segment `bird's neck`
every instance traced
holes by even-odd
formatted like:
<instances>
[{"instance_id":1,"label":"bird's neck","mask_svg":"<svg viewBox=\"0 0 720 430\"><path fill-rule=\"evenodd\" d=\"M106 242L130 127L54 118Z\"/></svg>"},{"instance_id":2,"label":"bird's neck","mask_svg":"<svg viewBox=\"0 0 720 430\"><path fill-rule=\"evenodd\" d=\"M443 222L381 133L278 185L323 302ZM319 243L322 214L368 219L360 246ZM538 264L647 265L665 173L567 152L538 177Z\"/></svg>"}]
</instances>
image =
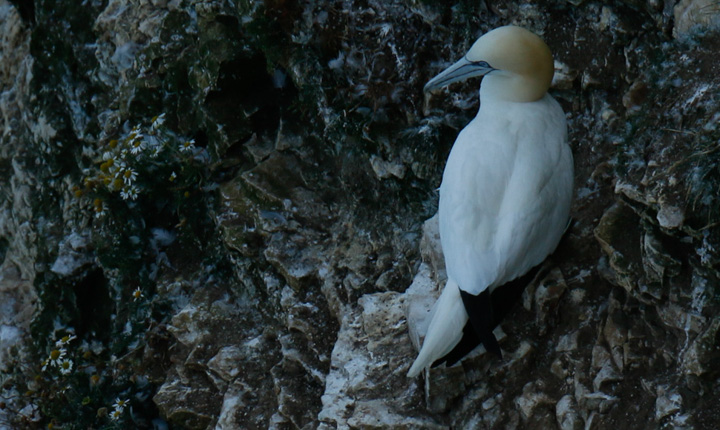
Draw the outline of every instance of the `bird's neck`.
<instances>
[{"instance_id":1,"label":"bird's neck","mask_svg":"<svg viewBox=\"0 0 720 430\"><path fill-rule=\"evenodd\" d=\"M548 85L531 76L527 76L499 71L494 71L484 77L480 89L480 97L481 101L498 100L513 102L532 102L541 99L547 91Z\"/></svg>"}]
</instances>

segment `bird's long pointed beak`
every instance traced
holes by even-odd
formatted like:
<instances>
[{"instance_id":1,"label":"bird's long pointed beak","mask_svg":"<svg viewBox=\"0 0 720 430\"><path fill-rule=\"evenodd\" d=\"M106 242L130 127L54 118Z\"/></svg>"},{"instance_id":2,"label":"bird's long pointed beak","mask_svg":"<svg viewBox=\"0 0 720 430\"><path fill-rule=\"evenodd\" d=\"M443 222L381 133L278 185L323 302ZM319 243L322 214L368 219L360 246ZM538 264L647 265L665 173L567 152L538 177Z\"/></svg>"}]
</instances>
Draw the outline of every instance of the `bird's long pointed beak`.
<instances>
[{"instance_id":1,"label":"bird's long pointed beak","mask_svg":"<svg viewBox=\"0 0 720 430\"><path fill-rule=\"evenodd\" d=\"M494 70L488 63L483 61L473 62L464 57L463 58L433 78L425 85L424 90L426 92L446 86L452 83L464 80L472 77L483 76Z\"/></svg>"}]
</instances>

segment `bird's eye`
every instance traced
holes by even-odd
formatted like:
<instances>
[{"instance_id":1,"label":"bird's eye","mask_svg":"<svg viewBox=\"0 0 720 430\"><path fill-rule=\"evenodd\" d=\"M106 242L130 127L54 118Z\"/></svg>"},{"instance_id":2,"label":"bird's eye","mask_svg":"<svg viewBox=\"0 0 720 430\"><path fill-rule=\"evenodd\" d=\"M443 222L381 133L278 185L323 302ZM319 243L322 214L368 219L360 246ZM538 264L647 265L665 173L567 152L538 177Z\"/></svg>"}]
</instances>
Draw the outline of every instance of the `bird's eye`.
<instances>
[{"instance_id":1,"label":"bird's eye","mask_svg":"<svg viewBox=\"0 0 720 430\"><path fill-rule=\"evenodd\" d=\"M488 62L480 60L479 61L475 61L471 60L466 54L465 59L465 60L473 66L480 68L489 69L494 69L493 67L488 64Z\"/></svg>"}]
</instances>

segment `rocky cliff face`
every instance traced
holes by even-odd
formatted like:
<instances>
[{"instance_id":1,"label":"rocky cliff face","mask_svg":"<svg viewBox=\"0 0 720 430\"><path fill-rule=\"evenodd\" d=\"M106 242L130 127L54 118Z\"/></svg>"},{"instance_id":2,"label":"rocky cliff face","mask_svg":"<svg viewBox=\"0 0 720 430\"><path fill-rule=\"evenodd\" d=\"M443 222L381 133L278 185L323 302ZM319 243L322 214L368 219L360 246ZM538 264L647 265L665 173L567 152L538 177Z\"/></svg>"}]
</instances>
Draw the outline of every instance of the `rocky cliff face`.
<instances>
[{"instance_id":1,"label":"rocky cliff face","mask_svg":"<svg viewBox=\"0 0 720 430\"><path fill-rule=\"evenodd\" d=\"M452 6L413 1L317 2L281 1L92 1L68 4L0 0L0 317L0 427L21 428L370 428L717 428L720 327L718 295L720 91L718 11L707 1L529 2L461 2ZM478 350L456 367L435 369L414 381L404 377L415 355L424 316L445 276L434 220L440 176L455 135L477 111L477 81L428 97L421 86L445 65L459 57L481 32L510 22L542 34L556 56L556 76L552 92L568 114L571 143L576 159L576 192L571 229L541 275L531 283L497 332L505 355L501 361Z\"/></svg>"}]
</instances>

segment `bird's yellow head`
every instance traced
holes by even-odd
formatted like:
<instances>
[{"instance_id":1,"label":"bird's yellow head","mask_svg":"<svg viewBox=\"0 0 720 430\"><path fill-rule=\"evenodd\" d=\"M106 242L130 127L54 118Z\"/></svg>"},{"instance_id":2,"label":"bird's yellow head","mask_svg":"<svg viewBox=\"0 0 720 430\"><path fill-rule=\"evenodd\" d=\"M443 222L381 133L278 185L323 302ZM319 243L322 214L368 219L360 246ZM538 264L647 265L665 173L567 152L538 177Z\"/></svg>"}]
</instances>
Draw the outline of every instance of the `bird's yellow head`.
<instances>
[{"instance_id":1,"label":"bird's yellow head","mask_svg":"<svg viewBox=\"0 0 720 430\"><path fill-rule=\"evenodd\" d=\"M490 31L478 39L463 58L428 82L425 87L425 92L434 89L475 76L486 76L481 88L481 96L520 102L534 101L543 97L549 88L554 74L553 59L549 48L537 35L520 27L512 26L505 26Z\"/></svg>"}]
</instances>

